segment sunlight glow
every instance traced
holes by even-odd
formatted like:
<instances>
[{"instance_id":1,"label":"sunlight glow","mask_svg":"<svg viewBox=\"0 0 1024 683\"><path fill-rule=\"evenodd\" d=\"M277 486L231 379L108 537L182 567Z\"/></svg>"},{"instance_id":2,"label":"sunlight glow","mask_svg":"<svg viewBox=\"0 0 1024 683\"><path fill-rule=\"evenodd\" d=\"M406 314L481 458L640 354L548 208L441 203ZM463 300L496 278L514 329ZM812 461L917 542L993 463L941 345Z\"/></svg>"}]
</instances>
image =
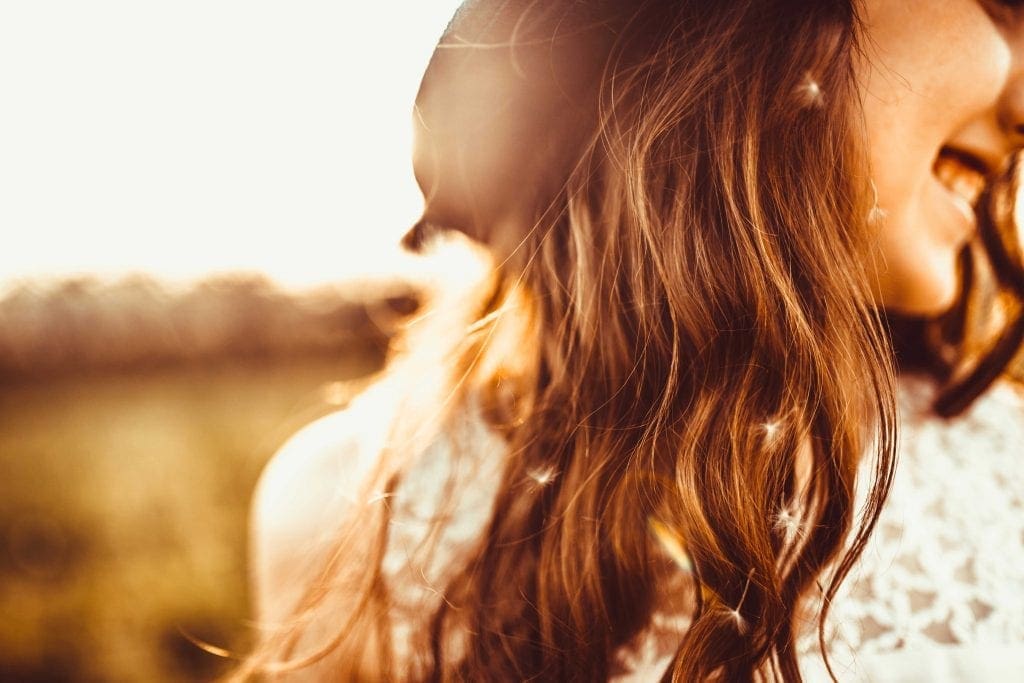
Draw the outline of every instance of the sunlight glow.
<instances>
[{"instance_id":1,"label":"sunlight glow","mask_svg":"<svg viewBox=\"0 0 1024 683\"><path fill-rule=\"evenodd\" d=\"M457 4L457 0L405 0L399 3L271 2L256 0L182 0L175 2L37 0L0 4L0 155L0 223L5 239L0 255L0 284L23 277L141 272L177 280L231 270L265 272L283 284L303 286L394 271L398 237L417 219L423 204L411 172L411 108L418 83L431 51Z\"/></svg>"}]
</instances>

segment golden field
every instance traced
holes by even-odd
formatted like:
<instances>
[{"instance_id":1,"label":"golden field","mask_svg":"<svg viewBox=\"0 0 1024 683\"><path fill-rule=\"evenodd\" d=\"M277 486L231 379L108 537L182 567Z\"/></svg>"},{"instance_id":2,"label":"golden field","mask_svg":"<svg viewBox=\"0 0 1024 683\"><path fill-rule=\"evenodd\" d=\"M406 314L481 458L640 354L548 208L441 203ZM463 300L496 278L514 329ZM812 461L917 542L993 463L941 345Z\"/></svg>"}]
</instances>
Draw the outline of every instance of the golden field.
<instances>
[{"instance_id":1,"label":"golden field","mask_svg":"<svg viewBox=\"0 0 1024 683\"><path fill-rule=\"evenodd\" d=\"M330 293L312 304L280 295L264 283L222 282L194 300L204 307L200 315L178 296L127 282L115 287L78 283L77 323L68 315L66 291L22 292L16 310L1 305L0 418L0 614L0 681L210 681L231 663L201 650L190 638L239 652L247 647L246 520L250 495L262 466L279 445L301 425L345 404L382 362L387 336L378 325L367 325L366 307ZM205 330L224 328L201 344L188 337L189 324ZM111 320L135 306L126 326L112 328ZM262 320L264 337L256 343L249 329ZM396 318L391 300L387 321Z\"/></svg>"}]
</instances>

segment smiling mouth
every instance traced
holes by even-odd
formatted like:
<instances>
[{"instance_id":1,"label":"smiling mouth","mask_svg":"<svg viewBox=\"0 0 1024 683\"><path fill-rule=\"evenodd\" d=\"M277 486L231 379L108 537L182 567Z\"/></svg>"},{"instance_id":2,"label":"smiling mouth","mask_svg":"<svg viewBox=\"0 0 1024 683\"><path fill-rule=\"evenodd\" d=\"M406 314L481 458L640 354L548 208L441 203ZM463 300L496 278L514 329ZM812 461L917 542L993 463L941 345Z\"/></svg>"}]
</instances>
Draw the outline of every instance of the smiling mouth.
<instances>
[{"instance_id":1,"label":"smiling mouth","mask_svg":"<svg viewBox=\"0 0 1024 683\"><path fill-rule=\"evenodd\" d=\"M940 152L933 166L933 172L938 181L948 192L953 203L966 219L973 222L975 207L987 183L988 169L984 163L972 155L949 147L943 147Z\"/></svg>"}]
</instances>

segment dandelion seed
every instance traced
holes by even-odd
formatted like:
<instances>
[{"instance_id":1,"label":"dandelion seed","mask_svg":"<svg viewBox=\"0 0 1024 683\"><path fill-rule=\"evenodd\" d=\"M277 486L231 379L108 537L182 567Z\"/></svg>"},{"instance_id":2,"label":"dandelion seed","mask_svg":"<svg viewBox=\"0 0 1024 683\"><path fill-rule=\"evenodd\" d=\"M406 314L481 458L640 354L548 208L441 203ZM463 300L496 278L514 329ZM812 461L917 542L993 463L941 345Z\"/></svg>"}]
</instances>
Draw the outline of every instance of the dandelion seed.
<instances>
[{"instance_id":1,"label":"dandelion seed","mask_svg":"<svg viewBox=\"0 0 1024 683\"><path fill-rule=\"evenodd\" d=\"M807 107L820 108L824 103L822 90L817 80L813 78L810 72L806 72L804 79L796 88L796 92L800 99L803 106Z\"/></svg>"},{"instance_id":2,"label":"dandelion seed","mask_svg":"<svg viewBox=\"0 0 1024 683\"><path fill-rule=\"evenodd\" d=\"M747 623L740 611L747 595L754 572L753 567L748 572L745 585L738 604L735 608L728 610L728 613L735 623L736 627L740 634L745 634L747 629Z\"/></svg>"},{"instance_id":3,"label":"dandelion seed","mask_svg":"<svg viewBox=\"0 0 1024 683\"><path fill-rule=\"evenodd\" d=\"M775 528L783 532L787 543L802 535L802 527L800 518L788 506L781 509L776 518L775 524Z\"/></svg>"},{"instance_id":4,"label":"dandelion seed","mask_svg":"<svg viewBox=\"0 0 1024 683\"><path fill-rule=\"evenodd\" d=\"M667 525L652 517L648 517L648 524L651 531L661 546L672 560L685 572L692 573L693 569L692 563L683 546L681 539Z\"/></svg>"},{"instance_id":5,"label":"dandelion seed","mask_svg":"<svg viewBox=\"0 0 1024 683\"><path fill-rule=\"evenodd\" d=\"M545 486L553 482L559 473L552 465L528 470L527 475L537 484L541 486Z\"/></svg>"},{"instance_id":6,"label":"dandelion seed","mask_svg":"<svg viewBox=\"0 0 1024 683\"><path fill-rule=\"evenodd\" d=\"M764 432L764 438L767 443L772 443L776 438L781 430L781 423L777 420L773 420L763 424L762 428Z\"/></svg>"},{"instance_id":7,"label":"dandelion seed","mask_svg":"<svg viewBox=\"0 0 1024 683\"><path fill-rule=\"evenodd\" d=\"M381 501L393 497L394 493L384 492L376 492L368 498L366 502L368 505L376 503Z\"/></svg>"},{"instance_id":8,"label":"dandelion seed","mask_svg":"<svg viewBox=\"0 0 1024 683\"><path fill-rule=\"evenodd\" d=\"M728 611L734 622L737 629L740 634L745 634L747 631L747 624L746 622L738 610L733 609Z\"/></svg>"}]
</instances>

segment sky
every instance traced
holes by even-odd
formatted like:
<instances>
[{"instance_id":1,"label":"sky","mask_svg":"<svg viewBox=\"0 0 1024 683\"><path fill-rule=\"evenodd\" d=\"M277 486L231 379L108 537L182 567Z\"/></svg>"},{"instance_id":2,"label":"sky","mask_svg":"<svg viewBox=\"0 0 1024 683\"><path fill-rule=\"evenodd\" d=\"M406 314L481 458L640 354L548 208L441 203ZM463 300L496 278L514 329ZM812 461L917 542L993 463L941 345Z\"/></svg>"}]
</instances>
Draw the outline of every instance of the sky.
<instances>
[{"instance_id":1,"label":"sky","mask_svg":"<svg viewBox=\"0 0 1024 683\"><path fill-rule=\"evenodd\" d=\"M455 0L398 0L394 3L285 0L33 0L0 5L0 285L36 277L61 277L87 273L113 277L138 271L174 281L238 270L264 272L285 285L302 287L394 270L397 240L423 209L410 164L412 102L430 52L459 2Z\"/></svg>"}]
</instances>

